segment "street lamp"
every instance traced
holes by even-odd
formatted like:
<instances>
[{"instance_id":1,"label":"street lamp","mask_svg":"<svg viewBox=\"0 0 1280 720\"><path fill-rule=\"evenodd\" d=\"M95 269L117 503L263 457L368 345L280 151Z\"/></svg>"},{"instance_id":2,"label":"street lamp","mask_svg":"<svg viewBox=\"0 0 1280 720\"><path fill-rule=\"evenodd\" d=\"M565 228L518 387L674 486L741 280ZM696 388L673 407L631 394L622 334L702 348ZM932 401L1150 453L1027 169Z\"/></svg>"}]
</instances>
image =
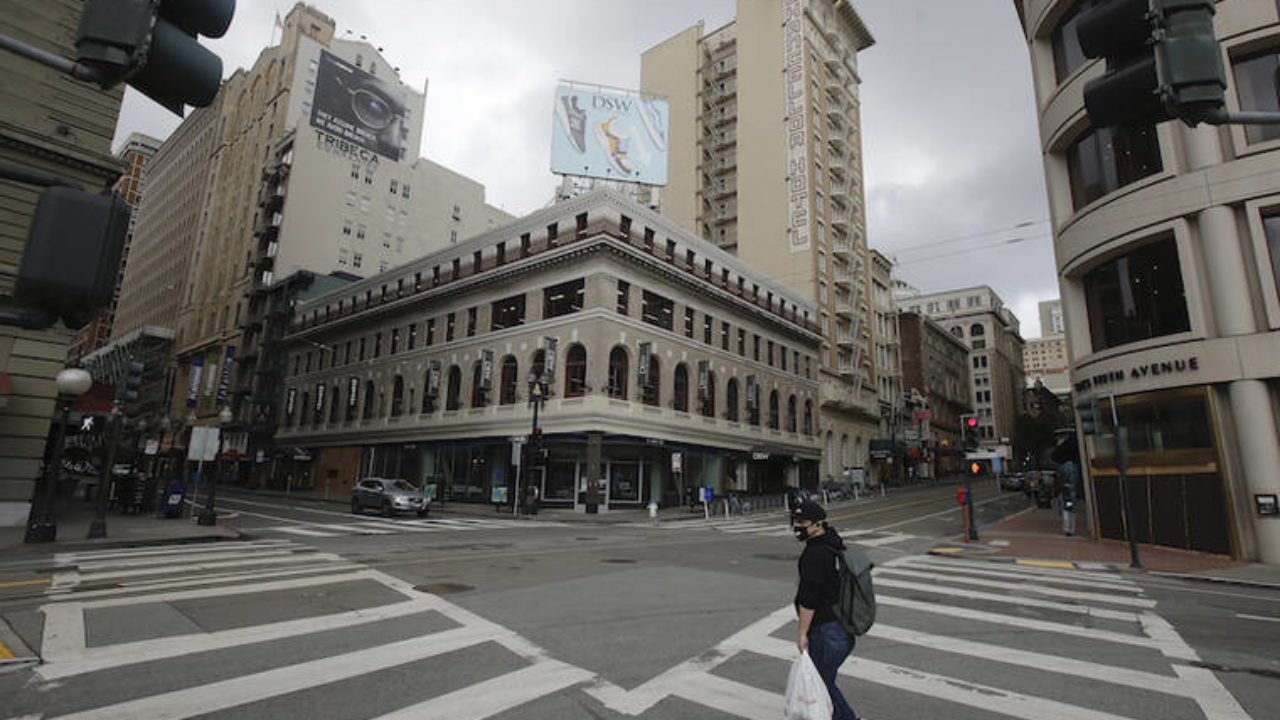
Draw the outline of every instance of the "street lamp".
<instances>
[{"instance_id":1,"label":"street lamp","mask_svg":"<svg viewBox=\"0 0 1280 720\"><path fill-rule=\"evenodd\" d=\"M529 404L533 408L531 434L528 446L528 479L526 492L532 498L537 491L536 486L537 477L534 462L541 454L543 444L541 432L539 425L539 410L546 400L546 383L545 376L531 371L528 376ZM530 513L536 513L536 505L529 504Z\"/></svg>"},{"instance_id":2,"label":"street lamp","mask_svg":"<svg viewBox=\"0 0 1280 720\"><path fill-rule=\"evenodd\" d=\"M164 440L166 435L172 429L172 421L168 415L163 415L159 423L159 428L160 432L158 440L157 452L152 462L151 473L154 476L159 477L163 468L161 460L161 453L163 449Z\"/></svg>"},{"instance_id":3,"label":"street lamp","mask_svg":"<svg viewBox=\"0 0 1280 720\"><path fill-rule=\"evenodd\" d=\"M56 488L61 472L61 464L70 409L76 398L88 391L92 386L92 378L88 372L80 368L65 368L58 373L55 381L59 400L62 404L54 439L53 451L45 470L42 491L35 497L29 517L24 542L30 543L53 542L56 538L56 521L54 515Z\"/></svg>"},{"instance_id":4,"label":"street lamp","mask_svg":"<svg viewBox=\"0 0 1280 720\"><path fill-rule=\"evenodd\" d=\"M216 524L217 518L214 505L216 497L217 484L221 474L221 457L215 457L215 465L214 472L210 480L209 492L206 504L198 518L198 524L202 526L212 526ZM218 415L219 429L219 451L222 441L221 434L232 421L233 417L230 407L224 406Z\"/></svg>"},{"instance_id":5,"label":"street lamp","mask_svg":"<svg viewBox=\"0 0 1280 720\"><path fill-rule=\"evenodd\" d=\"M95 515L86 535L86 539L97 539L106 537L106 509L111 487L122 418L122 412L118 402L113 402L110 414L107 450L95 497Z\"/></svg>"}]
</instances>

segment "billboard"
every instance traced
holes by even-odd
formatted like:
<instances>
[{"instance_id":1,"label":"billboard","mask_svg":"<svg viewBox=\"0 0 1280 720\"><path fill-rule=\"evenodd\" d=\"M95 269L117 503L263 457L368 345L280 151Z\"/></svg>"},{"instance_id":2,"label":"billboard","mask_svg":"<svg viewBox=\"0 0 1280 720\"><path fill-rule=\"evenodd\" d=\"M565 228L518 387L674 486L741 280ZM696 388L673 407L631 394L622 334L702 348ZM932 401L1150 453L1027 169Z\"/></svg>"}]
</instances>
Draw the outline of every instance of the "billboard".
<instances>
[{"instance_id":1,"label":"billboard","mask_svg":"<svg viewBox=\"0 0 1280 720\"><path fill-rule=\"evenodd\" d=\"M561 83L556 89L553 129L551 170L555 173L653 185L665 185L667 181L668 107L667 101L624 91L582 87Z\"/></svg>"},{"instance_id":2,"label":"billboard","mask_svg":"<svg viewBox=\"0 0 1280 720\"><path fill-rule=\"evenodd\" d=\"M313 127L352 144L396 161L402 159L409 129L405 121L406 107L405 91L398 83L373 76L326 51L321 51L310 123Z\"/></svg>"}]
</instances>

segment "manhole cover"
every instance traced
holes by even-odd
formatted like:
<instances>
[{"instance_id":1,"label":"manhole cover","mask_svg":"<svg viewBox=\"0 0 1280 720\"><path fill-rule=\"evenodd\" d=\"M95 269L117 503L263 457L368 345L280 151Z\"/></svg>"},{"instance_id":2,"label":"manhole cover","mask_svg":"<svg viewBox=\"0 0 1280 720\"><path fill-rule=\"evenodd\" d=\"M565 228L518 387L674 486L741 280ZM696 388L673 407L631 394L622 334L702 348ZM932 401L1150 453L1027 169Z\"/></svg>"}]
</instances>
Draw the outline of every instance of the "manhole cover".
<instances>
[{"instance_id":1,"label":"manhole cover","mask_svg":"<svg viewBox=\"0 0 1280 720\"><path fill-rule=\"evenodd\" d=\"M446 583L434 583L415 586L415 590L431 594L442 595L469 591L475 588L465 584L444 582Z\"/></svg>"},{"instance_id":2,"label":"manhole cover","mask_svg":"<svg viewBox=\"0 0 1280 720\"><path fill-rule=\"evenodd\" d=\"M605 563L620 564L633 564L637 562L637 560L632 558L606 558L601 561Z\"/></svg>"},{"instance_id":3,"label":"manhole cover","mask_svg":"<svg viewBox=\"0 0 1280 720\"><path fill-rule=\"evenodd\" d=\"M793 554L771 554L761 553L759 554L754 554L752 557L759 559L781 561L795 561L798 556Z\"/></svg>"}]
</instances>

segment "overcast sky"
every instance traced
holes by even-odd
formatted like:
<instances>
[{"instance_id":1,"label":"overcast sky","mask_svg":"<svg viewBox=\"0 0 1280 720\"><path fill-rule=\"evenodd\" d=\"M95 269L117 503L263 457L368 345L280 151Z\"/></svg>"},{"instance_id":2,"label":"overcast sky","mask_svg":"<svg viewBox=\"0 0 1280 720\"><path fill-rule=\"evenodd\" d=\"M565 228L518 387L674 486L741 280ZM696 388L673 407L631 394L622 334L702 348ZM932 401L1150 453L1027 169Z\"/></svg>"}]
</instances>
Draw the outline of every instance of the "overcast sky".
<instances>
[{"instance_id":1,"label":"overcast sky","mask_svg":"<svg viewBox=\"0 0 1280 720\"><path fill-rule=\"evenodd\" d=\"M1024 338L1040 335L1036 301L1058 296L1027 50L1010 0L856 0L854 4L878 42L860 54L862 114L869 243L898 261L897 275L926 292L989 284L1020 317ZM413 87L427 86L423 154L487 185L487 201L519 216L545 206L557 183L549 168L553 90L559 78L637 88L641 52L703 19L708 30L733 19L735 0L489 0L485 3L438 0L312 1L336 21L339 37L367 36ZM224 60L224 74L251 65L258 52L271 42L275 12L285 15L293 4L280 0L239 0L233 23L225 38L208 43ZM163 139L178 125L179 119L130 89L127 93L117 129L117 143L130 132L141 131Z\"/></svg>"}]
</instances>

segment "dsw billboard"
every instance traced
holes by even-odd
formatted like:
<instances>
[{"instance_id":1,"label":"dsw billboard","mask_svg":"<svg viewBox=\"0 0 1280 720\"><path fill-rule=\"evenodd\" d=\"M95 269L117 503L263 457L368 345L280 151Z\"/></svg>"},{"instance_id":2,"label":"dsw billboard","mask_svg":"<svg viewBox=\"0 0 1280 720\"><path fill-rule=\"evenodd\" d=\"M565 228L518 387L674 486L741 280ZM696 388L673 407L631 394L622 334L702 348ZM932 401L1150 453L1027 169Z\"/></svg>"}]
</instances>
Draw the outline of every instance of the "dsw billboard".
<instances>
[{"instance_id":1,"label":"dsw billboard","mask_svg":"<svg viewBox=\"0 0 1280 720\"><path fill-rule=\"evenodd\" d=\"M561 83L556 90L553 130L551 168L554 173L639 183L649 185L665 185L667 181L668 107L666 101L624 92L582 88Z\"/></svg>"}]
</instances>

